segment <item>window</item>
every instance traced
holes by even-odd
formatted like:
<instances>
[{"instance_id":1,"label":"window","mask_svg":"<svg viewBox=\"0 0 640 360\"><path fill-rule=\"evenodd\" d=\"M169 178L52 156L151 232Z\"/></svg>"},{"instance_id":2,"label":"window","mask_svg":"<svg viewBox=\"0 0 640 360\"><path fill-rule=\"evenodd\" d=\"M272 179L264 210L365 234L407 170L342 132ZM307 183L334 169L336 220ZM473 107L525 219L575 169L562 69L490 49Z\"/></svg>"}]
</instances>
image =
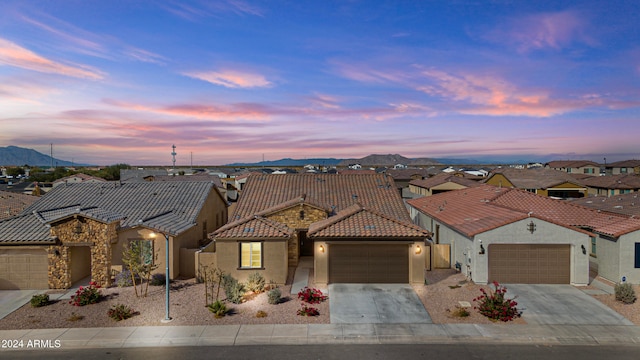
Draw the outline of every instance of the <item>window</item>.
<instances>
[{"instance_id":1,"label":"window","mask_svg":"<svg viewBox=\"0 0 640 360\"><path fill-rule=\"evenodd\" d=\"M620 173L626 174L627 173L627 169L626 167L622 167L621 169L620 167Z\"/></svg>"},{"instance_id":2,"label":"window","mask_svg":"<svg viewBox=\"0 0 640 360\"><path fill-rule=\"evenodd\" d=\"M584 168L584 173L587 174L593 174L594 172L594 168Z\"/></svg>"},{"instance_id":3,"label":"window","mask_svg":"<svg viewBox=\"0 0 640 360\"><path fill-rule=\"evenodd\" d=\"M591 237L591 255L594 256L596 255L596 237Z\"/></svg>"},{"instance_id":4,"label":"window","mask_svg":"<svg viewBox=\"0 0 640 360\"><path fill-rule=\"evenodd\" d=\"M640 243L635 243L635 250L634 267L636 268L640 268Z\"/></svg>"},{"instance_id":5,"label":"window","mask_svg":"<svg viewBox=\"0 0 640 360\"><path fill-rule=\"evenodd\" d=\"M249 269L262 268L262 242L244 242L240 244L240 268Z\"/></svg>"},{"instance_id":6,"label":"window","mask_svg":"<svg viewBox=\"0 0 640 360\"><path fill-rule=\"evenodd\" d=\"M130 240L130 247L140 254L140 263L143 265L149 265L153 264L154 257L153 244L153 240L146 240L141 239L137 240Z\"/></svg>"}]
</instances>

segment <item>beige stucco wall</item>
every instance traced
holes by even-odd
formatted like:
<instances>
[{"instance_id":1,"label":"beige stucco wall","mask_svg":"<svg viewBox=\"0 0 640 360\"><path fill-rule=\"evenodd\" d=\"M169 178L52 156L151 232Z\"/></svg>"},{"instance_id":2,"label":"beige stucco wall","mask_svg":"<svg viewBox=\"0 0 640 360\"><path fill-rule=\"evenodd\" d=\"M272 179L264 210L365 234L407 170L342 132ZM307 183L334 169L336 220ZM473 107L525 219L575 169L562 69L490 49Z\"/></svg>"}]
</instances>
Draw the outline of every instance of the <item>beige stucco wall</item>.
<instances>
[{"instance_id":1,"label":"beige stucco wall","mask_svg":"<svg viewBox=\"0 0 640 360\"><path fill-rule=\"evenodd\" d=\"M71 279L72 283L74 283L85 278L86 277L91 275L91 252L89 246L74 246L70 248L70 267Z\"/></svg>"},{"instance_id":2,"label":"beige stucco wall","mask_svg":"<svg viewBox=\"0 0 640 360\"><path fill-rule=\"evenodd\" d=\"M284 285L286 283L288 271L288 248L286 239L262 240L258 239L250 240L242 240L247 242L256 241L263 241L263 269L240 269L240 246L238 241L232 240L217 239L215 246L210 245L206 248L206 252L213 253L213 257L206 255L203 257L205 250L200 255L201 260L200 265L213 265L236 278L241 282L245 282L250 274L256 272L260 273L265 279L268 282L272 281L280 285Z\"/></svg>"},{"instance_id":3,"label":"beige stucco wall","mask_svg":"<svg viewBox=\"0 0 640 360\"><path fill-rule=\"evenodd\" d=\"M330 249L330 245L324 241L314 241L314 279L317 286L324 287L328 286L328 271L329 267L328 262Z\"/></svg>"}]
</instances>

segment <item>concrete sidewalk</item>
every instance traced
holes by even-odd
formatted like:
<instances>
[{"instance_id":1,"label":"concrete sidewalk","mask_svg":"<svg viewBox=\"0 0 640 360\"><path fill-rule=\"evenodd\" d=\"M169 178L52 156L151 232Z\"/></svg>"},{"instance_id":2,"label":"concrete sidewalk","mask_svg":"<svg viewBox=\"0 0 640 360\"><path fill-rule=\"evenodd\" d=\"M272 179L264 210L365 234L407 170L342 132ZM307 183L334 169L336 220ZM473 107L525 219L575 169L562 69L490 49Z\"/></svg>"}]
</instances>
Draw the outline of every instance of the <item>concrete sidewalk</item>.
<instances>
[{"instance_id":1,"label":"concrete sidewalk","mask_svg":"<svg viewBox=\"0 0 640 360\"><path fill-rule=\"evenodd\" d=\"M303 324L299 325L237 325L128 327L49 329L25 330L0 330L0 340L14 344L13 348L1 348L0 352L31 349L35 350L50 349L150 347L175 346L283 345L328 344L403 344L488 342L495 343L553 345L578 344L591 345L610 344L635 344L640 346L640 326L571 325L438 324Z\"/></svg>"}]
</instances>

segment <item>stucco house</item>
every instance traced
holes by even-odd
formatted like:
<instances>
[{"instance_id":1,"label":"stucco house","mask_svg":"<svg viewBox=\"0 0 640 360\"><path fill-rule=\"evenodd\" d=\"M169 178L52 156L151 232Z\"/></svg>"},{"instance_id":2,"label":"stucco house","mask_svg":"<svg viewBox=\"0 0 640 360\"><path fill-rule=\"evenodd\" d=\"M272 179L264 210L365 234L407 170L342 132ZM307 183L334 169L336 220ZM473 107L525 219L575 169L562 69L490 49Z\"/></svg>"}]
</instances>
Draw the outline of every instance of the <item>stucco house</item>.
<instances>
[{"instance_id":1,"label":"stucco house","mask_svg":"<svg viewBox=\"0 0 640 360\"><path fill-rule=\"evenodd\" d=\"M597 265L600 276L618 282L623 277L634 283L640 283L640 219L625 215L600 212L560 200L551 199L518 189L483 186L448 192L409 201L411 216L417 224L434 233L434 241L451 245L452 262L459 263L462 271L478 284L494 281L505 283L561 283L584 285L588 284L590 261Z\"/></svg>"},{"instance_id":2,"label":"stucco house","mask_svg":"<svg viewBox=\"0 0 640 360\"><path fill-rule=\"evenodd\" d=\"M492 171L484 183L495 186L522 189L539 195L558 198L579 198L587 196L587 187L582 184L580 180L566 172L547 168L534 169L497 168Z\"/></svg>"},{"instance_id":3,"label":"stucco house","mask_svg":"<svg viewBox=\"0 0 640 360\"><path fill-rule=\"evenodd\" d=\"M636 192L640 191L640 175L635 174L623 174L593 177L582 181L583 184L588 187L588 194L591 196L611 196Z\"/></svg>"},{"instance_id":4,"label":"stucco house","mask_svg":"<svg viewBox=\"0 0 640 360\"><path fill-rule=\"evenodd\" d=\"M202 182L109 182L67 184L55 187L38 201L27 208L19 215L0 222L0 289L63 289L71 287L73 283L89 276L101 286L109 286L115 271L123 269L122 254L127 245L134 242L143 248L145 260L158 264L158 272L163 272L165 265L165 235L169 241L170 260L169 267L171 278L179 276L195 276L195 252L207 242L207 233L223 225L227 218L226 201L214 184Z\"/></svg>"},{"instance_id":5,"label":"stucco house","mask_svg":"<svg viewBox=\"0 0 640 360\"><path fill-rule=\"evenodd\" d=\"M633 174L640 175L640 160L634 159L632 160L626 160L605 164L605 173L608 175L629 174Z\"/></svg>"},{"instance_id":6,"label":"stucco house","mask_svg":"<svg viewBox=\"0 0 640 360\"><path fill-rule=\"evenodd\" d=\"M547 168L569 173L574 174L585 174L593 176L598 176L600 173L600 165L592 161L578 160L560 160L556 161L551 161L545 164L545 168Z\"/></svg>"},{"instance_id":7,"label":"stucco house","mask_svg":"<svg viewBox=\"0 0 640 360\"><path fill-rule=\"evenodd\" d=\"M203 266L218 268L243 281L253 272L259 272L268 280L284 285L290 271L296 267L301 256L311 256L314 260L315 283L321 285L338 282L351 283L371 282L386 283L424 283L425 253L423 249L428 232L412 223L407 210L391 178L383 174L294 174L272 175L250 175L229 223L209 235L212 242L199 253L199 263Z\"/></svg>"},{"instance_id":8,"label":"stucco house","mask_svg":"<svg viewBox=\"0 0 640 360\"><path fill-rule=\"evenodd\" d=\"M442 173L426 179L414 180L409 183L409 189L412 193L423 196L429 196L443 192L471 187L482 186L480 182L465 177L464 173Z\"/></svg>"}]
</instances>

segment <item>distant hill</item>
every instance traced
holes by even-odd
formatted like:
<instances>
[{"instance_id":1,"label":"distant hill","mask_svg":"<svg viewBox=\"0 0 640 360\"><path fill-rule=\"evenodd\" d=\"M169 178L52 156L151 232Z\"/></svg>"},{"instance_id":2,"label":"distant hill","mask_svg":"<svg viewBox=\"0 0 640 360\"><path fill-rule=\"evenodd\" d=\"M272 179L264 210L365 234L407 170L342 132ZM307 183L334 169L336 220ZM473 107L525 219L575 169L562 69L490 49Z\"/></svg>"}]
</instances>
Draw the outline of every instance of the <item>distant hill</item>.
<instances>
[{"instance_id":1,"label":"distant hill","mask_svg":"<svg viewBox=\"0 0 640 360\"><path fill-rule=\"evenodd\" d=\"M34 166L51 166L52 162L51 157L32 149L18 147L16 146L9 146L5 147L0 147L0 166L21 166L25 165ZM53 166L88 166L84 164L75 164L71 162L53 158Z\"/></svg>"},{"instance_id":2,"label":"distant hill","mask_svg":"<svg viewBox=\"0 0 640 360\"><path fill-rule=\"evenodd\" d=\"M358 159L346 159L341 161L338 165L341 166L347 166L353 164L359 164L363 166L393 166L397 164L401 164L411 166L438 165L442 164L435 159L425 158L415 158L413 159L407 158L398 154L391 154L383 155L374 154Z\"/></svg>"},{"instance_id":3,"label":"distant hill","mask_svg":"<svg viewBox=\"0 0 640 360\"><path fill-rule=\"evenodd\" d=\"M263 161L255 163L235 163L224 165L227 166L231 166L235 167L244 166L259 166L268 167L272 166L275 167L298 166L312 165L327 166L334 166L340 163L341 159L329 158L296 159L286 158L278 160L270 161Z\"/></svg>"}]
</instances>

